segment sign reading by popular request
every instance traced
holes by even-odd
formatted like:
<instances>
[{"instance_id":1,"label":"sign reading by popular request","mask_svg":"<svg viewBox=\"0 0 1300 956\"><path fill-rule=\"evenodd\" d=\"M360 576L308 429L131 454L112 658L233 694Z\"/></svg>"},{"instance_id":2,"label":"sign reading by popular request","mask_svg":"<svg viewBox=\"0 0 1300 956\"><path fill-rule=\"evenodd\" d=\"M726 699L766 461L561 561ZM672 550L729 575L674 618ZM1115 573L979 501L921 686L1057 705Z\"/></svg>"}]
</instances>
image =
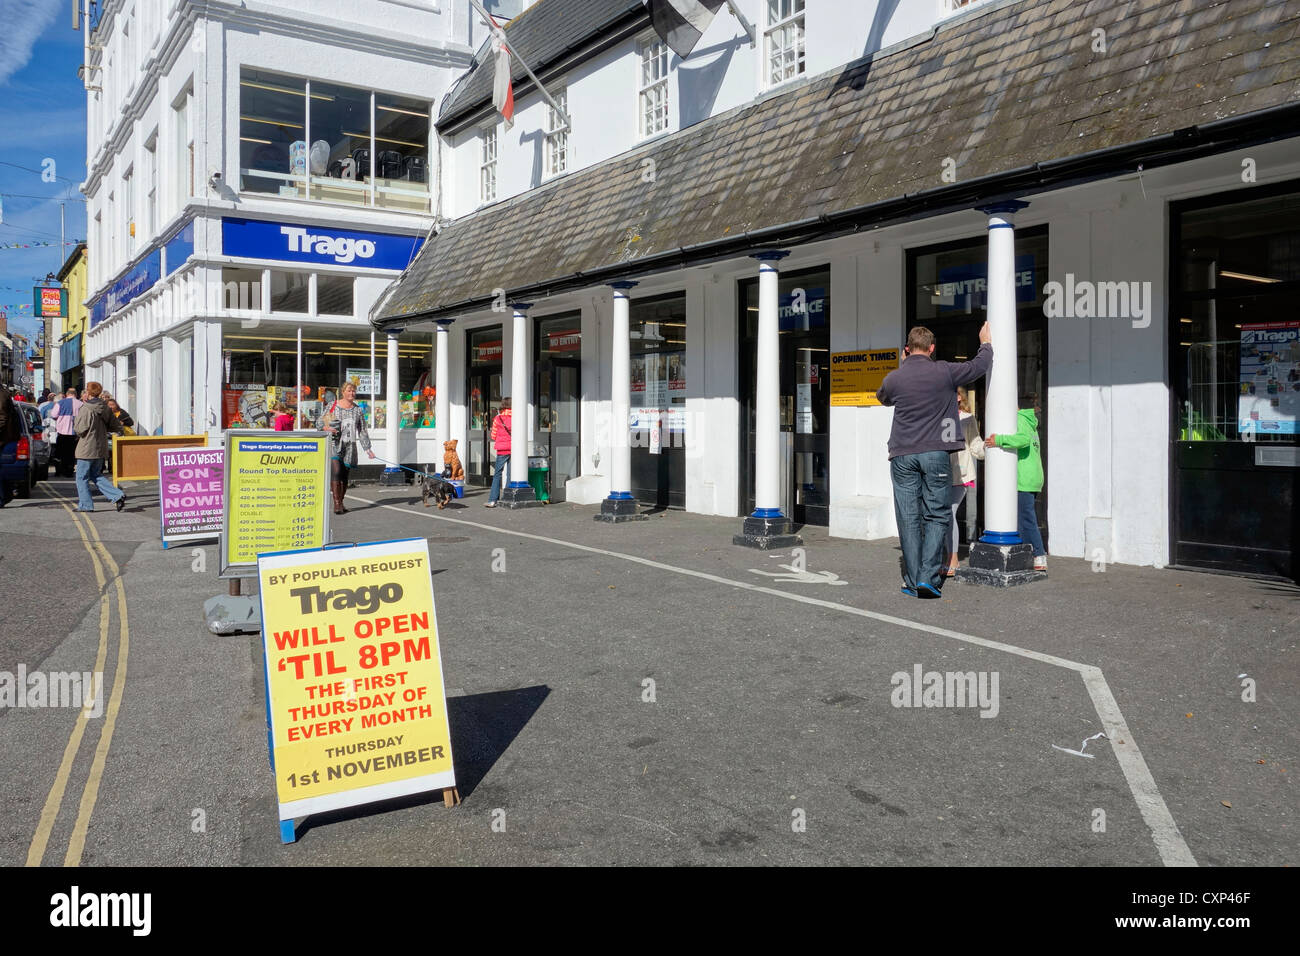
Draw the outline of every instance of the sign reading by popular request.
<instances>
[{"instance_id":1,"label":"sign reading by popular request","mask_svg":"<svg viewBox=\"0 0 1300 956\"><path fill-rule=\"evenodd\" d=\"M427 539L415 538L327 549L261 556L258 560L267 687L269 741L276 780L280 820L420 792L454 787L455 782Z\"/></svg>"},{"instance_id":2,"label":"sign reading by popular request","mask_svg":"<svg viewBox=\"0 0 1300 956\"><path fill-rule=\"evenodd\" d=\"M188 450L158 449L158 471L160 486L161 537L164 548L176 542L217 538L222 527L225 450L221 448Z\"/></svg>"},{"instance_id":3,"label":"sign reading by popular request","mask_svg":"<svg viewBox=\"0 0 1300 956\"><path fill-rule=\"evenodd\" d=\"M226 472L223 525L221 531L221 577L255 577L258 554L322 547L329 542L328 474L327 440L324 432L238 429L225 432Z\"/></svg>"},{"instance_id":4,"label":"sign reading by popular request","mask_svg":"<svg viewBox=\"0 0 1300 956\"><path fill-rule=\"evenodd\" d=\"M887 374L899 366L899 349L886 349L831 353L831 406L880 406L876 394Z\"/></svg>"}]
</instances>

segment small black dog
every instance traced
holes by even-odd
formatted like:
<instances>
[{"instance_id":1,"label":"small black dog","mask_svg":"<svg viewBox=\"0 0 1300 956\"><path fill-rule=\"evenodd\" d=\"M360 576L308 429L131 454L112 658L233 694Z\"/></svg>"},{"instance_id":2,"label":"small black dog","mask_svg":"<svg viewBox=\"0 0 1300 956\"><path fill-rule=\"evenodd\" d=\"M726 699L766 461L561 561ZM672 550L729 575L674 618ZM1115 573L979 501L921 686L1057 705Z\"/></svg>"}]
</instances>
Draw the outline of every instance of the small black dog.
<instances>
[{"instance_id":1,"label":"small black dog","mask_svg":"<svg viewBox=\"0 0 1300 956\"><path fill-rule=\"evenodd\" d=\"M455 498L454 486L440 475L430 472L426 469L421 475L420 482L422 503L428 508L431 497L439 509L443 509L447 502Z\"/></svg>"}]
</instances>

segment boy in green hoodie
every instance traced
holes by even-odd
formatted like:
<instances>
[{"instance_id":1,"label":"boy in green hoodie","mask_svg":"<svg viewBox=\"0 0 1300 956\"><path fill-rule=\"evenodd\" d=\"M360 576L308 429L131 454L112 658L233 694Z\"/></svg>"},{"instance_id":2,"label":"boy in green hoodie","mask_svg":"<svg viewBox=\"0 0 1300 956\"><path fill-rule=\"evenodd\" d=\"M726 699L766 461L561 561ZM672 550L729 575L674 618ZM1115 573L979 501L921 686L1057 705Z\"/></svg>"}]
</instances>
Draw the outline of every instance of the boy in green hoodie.
<instances>
[{"instance_id":1,"label":"boy in green hoodie","mask_svg":"<svg viewBox=\"0 0 1300 956\"><path fill-rule=\"evenodd\" d=\"M1046 571L1046 553L1038 525L1036 510L1036 498L1045 483L1041 459L1041 446L1038 431L1038 407L1037 394L1021 396L1019 403L1018 430L1013 434L989 434L987 444L1017 449L1018 526L1021 540L1033 546L1034 569Z\"/></svg>"}]
</instances>

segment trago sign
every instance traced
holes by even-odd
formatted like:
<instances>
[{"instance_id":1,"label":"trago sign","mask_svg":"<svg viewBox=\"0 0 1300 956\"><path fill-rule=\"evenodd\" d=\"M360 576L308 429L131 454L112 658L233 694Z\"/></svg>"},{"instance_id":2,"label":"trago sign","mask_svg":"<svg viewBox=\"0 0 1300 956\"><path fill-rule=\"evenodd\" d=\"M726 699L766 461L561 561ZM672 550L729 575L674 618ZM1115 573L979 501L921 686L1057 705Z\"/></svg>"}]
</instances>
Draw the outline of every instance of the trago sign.
<instances>
[{"instance_id":1,"label":"trago sign","mask_svg":"<svg viewBox=\"0 0 1300 956\"><path fill-rule=\"evenodd\" d=\"M423 244L423 237L358 231L226 217L222 222L222 251L225 256L331 265L353 265L402 271L409 265Z\"/></svg>"},{"instance_id":2,"label":"trago sign","mask_svg":"<svg viewBox=\"0 0 1300 956\"><path fill-rule=\"evenodd\" d=\"M427 539L419 538L343 547L258 555L267 692L268 736L278 799L282 841L294 840L294 817L420 792L454 788L455 781Z\"/></svg>"}]
</instances>

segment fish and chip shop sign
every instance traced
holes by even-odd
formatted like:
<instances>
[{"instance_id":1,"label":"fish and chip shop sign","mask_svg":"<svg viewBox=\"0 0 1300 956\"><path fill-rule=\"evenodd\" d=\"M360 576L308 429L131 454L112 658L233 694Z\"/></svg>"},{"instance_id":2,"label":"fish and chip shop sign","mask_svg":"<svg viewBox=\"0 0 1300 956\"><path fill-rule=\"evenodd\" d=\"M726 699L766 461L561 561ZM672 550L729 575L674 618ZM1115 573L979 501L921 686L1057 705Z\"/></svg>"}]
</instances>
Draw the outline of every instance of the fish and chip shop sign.
<instances>
[{"instance_id":1,"label":"fish and chip shop sign","mask_svg":"<svg viewBox=\"0 0 1300 956\"><path fill-rule=\"evenodd\" d=\"M324 265L345 265L401 271L409 265L423 244L423 237L337 229L225 217L222 221L222 251L225 256Z\"/></svg>"}]
</instances>

